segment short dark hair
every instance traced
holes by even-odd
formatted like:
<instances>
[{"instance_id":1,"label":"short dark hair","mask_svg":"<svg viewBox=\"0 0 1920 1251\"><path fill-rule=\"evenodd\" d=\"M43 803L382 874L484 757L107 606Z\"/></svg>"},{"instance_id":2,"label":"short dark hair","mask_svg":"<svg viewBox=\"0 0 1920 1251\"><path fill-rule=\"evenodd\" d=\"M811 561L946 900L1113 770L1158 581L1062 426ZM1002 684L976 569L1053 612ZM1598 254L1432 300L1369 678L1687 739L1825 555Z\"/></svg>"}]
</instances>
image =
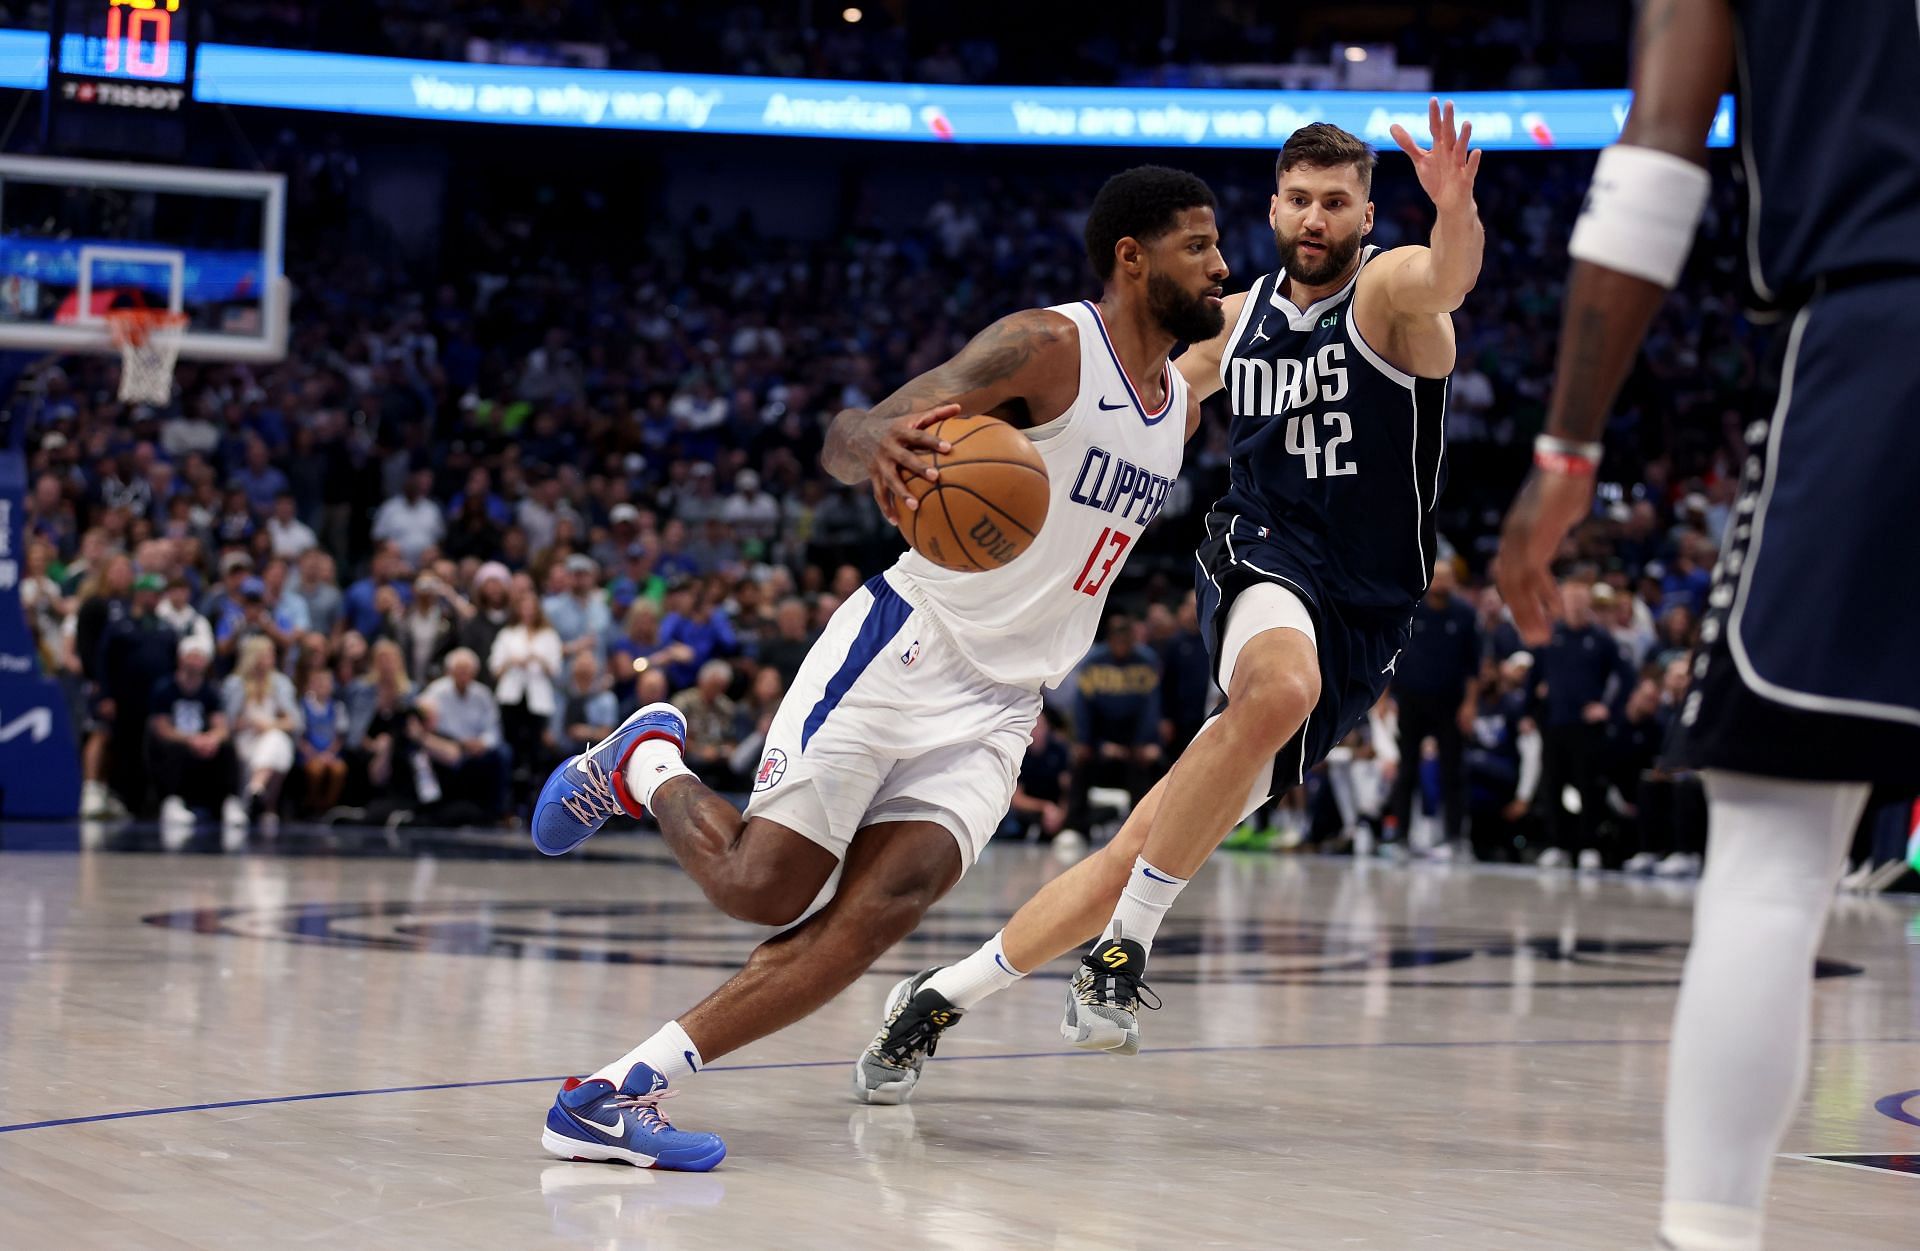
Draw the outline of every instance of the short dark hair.
<instances>
[{"instance_id":1,"label":"short dark hair","mask_svg":"<svg viewBox=\"0 0 1920 1251\"><path fill-rule=\"evenodd\" d=\"M1373 149L1361 139L1331 123L1313 123L1293 131L1276 160L1276 181L1288 170L1298 165L1327 168L1350 164L1356 168L1365 193L1369 195L1376 157Z\"/></svg>"},{"instance_id":2,"label":"short dark hair","mask_svg":"<svg viewBox=\"0 0 1920 1251\"><path fill-rule=\"evenodd\" d=\"M1162 166L1149 165L1132 168L1110 178L1096 196L1085 226L1084 240L1089 261L1100 280L1109 280L1115 267L1114 248L1122 238L1131 237L1146 243L1171 231L1178 213L1194 207L1216 208L1216 198L1206 183L1193 174Z\"/></svg>"}]
</instances>

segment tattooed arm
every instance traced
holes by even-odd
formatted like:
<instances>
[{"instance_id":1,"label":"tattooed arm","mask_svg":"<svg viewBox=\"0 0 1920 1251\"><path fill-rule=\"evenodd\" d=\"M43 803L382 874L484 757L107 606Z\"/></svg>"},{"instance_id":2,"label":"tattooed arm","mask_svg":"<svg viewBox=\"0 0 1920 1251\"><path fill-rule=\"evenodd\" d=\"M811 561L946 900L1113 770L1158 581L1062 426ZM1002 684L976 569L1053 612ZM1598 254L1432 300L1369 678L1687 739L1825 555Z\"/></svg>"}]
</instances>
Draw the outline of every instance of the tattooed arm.
<instances>
[{"instance_id":1,"label":"tattooed arm","mask_svg":"<svg viewBox=\"0 0 1920 1251\"><path fill-rule=\"evenodd\" d=\"M1642 10L1636 38L1633 104L1620 142L1661 151L1705 165L1707 135L1732 69L1733 14L1728 0L1650 0ZM1574 261L1569 280L1546 433L1578 442L1596 442L1666 292L1656 283L1587 261ZM1499 582L1520 631L1529 643L1544 642L1558 610L1558 593L1550 568L1563 539L1591 510L1592 475L1542 472L1533 470L1506 518L1498 564Z\"/></svg>"},{"instance_id":2,"label":"tattooed arm","mask_svg":"<svg viewBox=\"0 0 1920 1251\"><path fill-rule=\"evenodd\" d=\"M936 481L937 473L919 454L951 450L925 428L942 419L967 413L988 413L1023 428L1046 423L1067 409L1078 390L1079 337L1073 321L1057 313L1035 308L1010 315L988 326L951 360L915 378L870 410L848 409L837 414L829 428L821 458L823 467L842 484L869 482L884 515L897 524L896 507L917 508L901 477L919 474Z\"/></svg>"}]
</instances>

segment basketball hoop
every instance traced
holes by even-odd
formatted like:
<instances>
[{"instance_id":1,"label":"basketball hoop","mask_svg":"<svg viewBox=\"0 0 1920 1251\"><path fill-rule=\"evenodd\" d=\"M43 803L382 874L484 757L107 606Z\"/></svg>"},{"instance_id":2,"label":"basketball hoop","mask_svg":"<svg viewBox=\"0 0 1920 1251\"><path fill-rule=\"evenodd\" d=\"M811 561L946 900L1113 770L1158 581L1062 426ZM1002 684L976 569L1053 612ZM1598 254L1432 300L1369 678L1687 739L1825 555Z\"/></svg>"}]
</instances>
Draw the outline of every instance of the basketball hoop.
<instances>
[{"instance_id":1,"label":"basketball hoop","mask_svg":"<svg viewBox=\"0 0 1920 1251\"><path fill-rule=\"evenodd\" d=\"M122 401L163 406L171 400L174 368L180 351L182 337L190 319L186 313L137 307L107 311L105 316L113 342L120 350L123 365L118 394Z\"/></svg>"}]
</instances>

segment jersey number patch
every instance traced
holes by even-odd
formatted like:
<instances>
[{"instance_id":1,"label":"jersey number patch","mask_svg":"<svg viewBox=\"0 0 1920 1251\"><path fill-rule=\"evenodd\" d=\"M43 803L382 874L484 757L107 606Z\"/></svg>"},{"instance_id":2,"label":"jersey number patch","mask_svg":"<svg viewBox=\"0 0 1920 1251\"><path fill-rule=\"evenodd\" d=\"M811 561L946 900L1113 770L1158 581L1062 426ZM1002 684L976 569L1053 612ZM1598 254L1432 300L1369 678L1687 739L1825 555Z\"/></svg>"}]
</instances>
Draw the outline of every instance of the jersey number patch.
<instances>
[{"instance_id":1,"label":"jersey number patch","mask_svg":"<svg viewBox=\"0 0 1920 1251\"><path fill-rule=\"evenodd\" d=\"M1327 412L1318 415L1318 420L1325 421L1329 437L1323 445L1318 439L1315 414L1302 414L1289 417L1285 437L1286 452L1303 457L1306 477L1310 480L1323 476L1328 478L1357 474L1357 465L1350 461L1341 461L1340 448L1352 439L1352 428L1349 414L1342 412Z\"/></svg>"},{"instance_id":2,"label":"jersey number patch","mask_svg":"<svg viewBox=\"0 0 1920 1251\"><path fill-rule=\"evenodd\" d=\"M1116 563L1120 560L1131 540L1130 536L1109 527L1103 530L1074 585L1074 589L1090 596L1097 596L1104 585ZM1105 552L1105 558L1096 571L1095 566Z\"/></svg>"}]
</instances>

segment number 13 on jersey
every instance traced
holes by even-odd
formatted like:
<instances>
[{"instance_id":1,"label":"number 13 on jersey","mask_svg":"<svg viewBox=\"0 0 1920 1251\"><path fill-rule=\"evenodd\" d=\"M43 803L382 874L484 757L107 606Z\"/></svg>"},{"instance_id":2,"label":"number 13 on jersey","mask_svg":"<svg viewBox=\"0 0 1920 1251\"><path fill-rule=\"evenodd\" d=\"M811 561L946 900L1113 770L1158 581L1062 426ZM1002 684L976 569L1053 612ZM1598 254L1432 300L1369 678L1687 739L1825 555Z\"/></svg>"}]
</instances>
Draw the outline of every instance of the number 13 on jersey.
<instances>
[{"instance_id":1,"label":"number 13 on jersey","mask_svg":"<svg viewBox=\"0 0 1920 1251\"><path fill-rule=\"evenodd\" d=\"M1130 536L1110 527L1102 530L1074 585L1074 589L1089 596L1097 596L1131 541Z\"/></svg>"}]
</instances>

